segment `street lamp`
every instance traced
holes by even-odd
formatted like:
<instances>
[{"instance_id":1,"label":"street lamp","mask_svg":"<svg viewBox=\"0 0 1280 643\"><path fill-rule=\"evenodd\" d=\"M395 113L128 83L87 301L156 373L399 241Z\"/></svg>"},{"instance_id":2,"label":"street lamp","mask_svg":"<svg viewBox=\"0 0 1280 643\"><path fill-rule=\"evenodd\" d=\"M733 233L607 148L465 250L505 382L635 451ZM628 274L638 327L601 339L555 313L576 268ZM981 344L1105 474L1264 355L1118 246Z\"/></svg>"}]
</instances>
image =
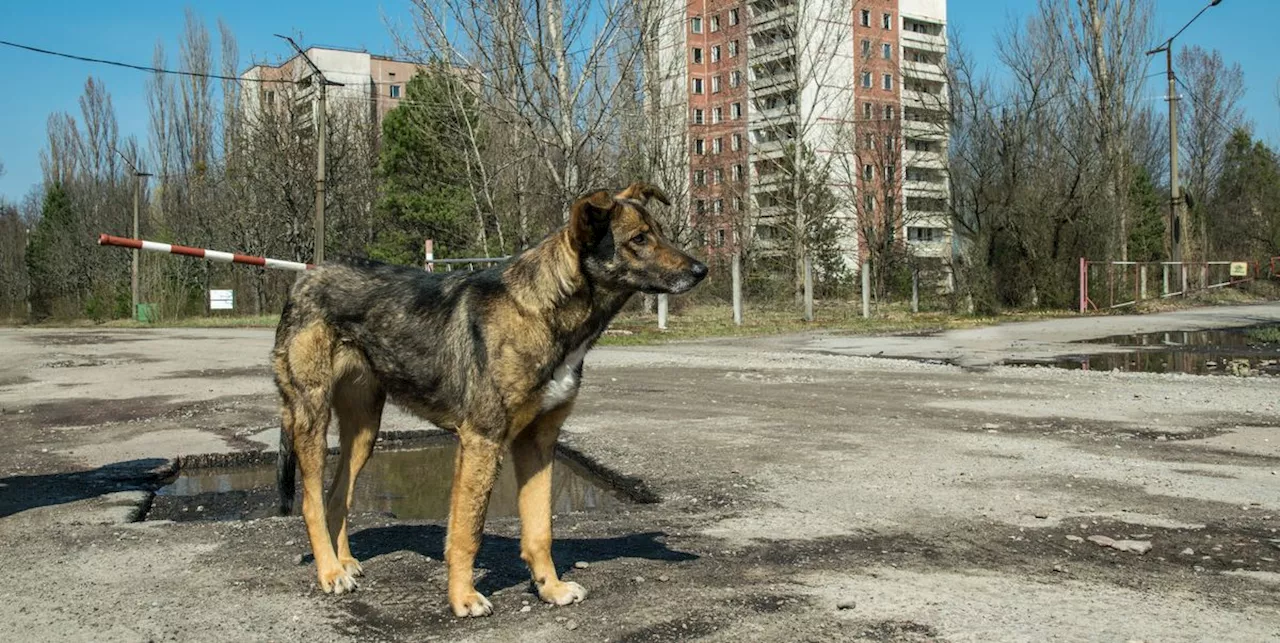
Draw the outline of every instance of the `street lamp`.
<instances>
[{"instance_id":1,"label":"street lamp","mask_svg":"<svg viewBox=\"0 0 1280 643\"><path fill-rule=\"evenodd\" d=\"M1159 46L1145 53L1150 56L1162 52L1166 53L1168 88L1167 100L1169 105L1170 205L1169 230L1170 238L1171 260L1176 263L1182 263L1182 218L1179 213L1179 208L1183 203L1178 174L1177 133L1177 111L1176 80L1172 64L1172 41L1183 33L1190 25L1210 8L1219 5L1223 0L1212 0L1171 37L1166 40ZM1185 291L1186 272L1180 267L1182 291Z\"/></svg>"}]
</instances>

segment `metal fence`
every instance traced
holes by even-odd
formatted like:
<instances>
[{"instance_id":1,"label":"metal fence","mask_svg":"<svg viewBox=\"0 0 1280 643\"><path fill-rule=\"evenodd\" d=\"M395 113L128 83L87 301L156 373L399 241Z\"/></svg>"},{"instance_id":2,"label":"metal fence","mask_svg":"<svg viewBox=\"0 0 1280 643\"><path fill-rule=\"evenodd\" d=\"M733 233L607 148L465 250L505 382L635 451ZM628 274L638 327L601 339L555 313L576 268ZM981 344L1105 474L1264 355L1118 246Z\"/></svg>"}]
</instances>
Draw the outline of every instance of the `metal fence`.
<instances>
[{"instance_id":1,"label":"metal fence","mask_svg":"<svg viewBox=\"0 0 1280 643\"><path fill-rule=\"evenodd\" d=\"M1234 261L1173 262L1091 261L1081 257L1079 272L1079 312L1083 314L1093 310L1115 309L1133 306L1143 301L1189 295L1193 293L1240 285L1260 278L1273 279L1280 275L1280 257L1272 257L1268 263L1264 273L1262 262Z\"/></svg>"}]
</instances>

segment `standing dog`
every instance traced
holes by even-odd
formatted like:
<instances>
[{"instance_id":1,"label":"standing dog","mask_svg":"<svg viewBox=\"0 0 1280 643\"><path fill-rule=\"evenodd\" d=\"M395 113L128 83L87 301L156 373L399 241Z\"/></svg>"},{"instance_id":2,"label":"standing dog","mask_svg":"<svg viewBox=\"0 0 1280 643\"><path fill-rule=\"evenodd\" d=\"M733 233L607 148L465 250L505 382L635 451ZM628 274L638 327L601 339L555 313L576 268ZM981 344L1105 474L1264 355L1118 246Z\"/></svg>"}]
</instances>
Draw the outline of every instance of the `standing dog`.
<instances>
[{"instance_id":1,"label":"standing dog","mask_svg":"<svg viewBox=\"0 0 1280 643\"><path fill-rule=\"evenodd\" d=\"M683 293L706 277L707 267L667 242L645 207L651 197L670 205L659 189L637 182L615 196L599 190L572 203L569 224L504 264L481 272L434 274L415 268L356 261L326 264L301 276L293 286L278 327L272 356L276 384L283 400L279 476L282 514L293 509L295 463L302 475L302 508L321 590L338 594L354 590L362 568L349 549L347 518L357 477L371 454L386 398L459 436L445 546L449 604L457 617L491 614L492 604L474 589L473 571L491 491L505 451L511 452L518 481L522 560L526 560L541 600L560 606L581 601L587 593L578 583L559 581L551 555L551 470L555 443L579 389L584 356L633 293ZM337 414L341 446L340 461L327 500L321 499L330 412Z\"/></svg>"}]
</instances>

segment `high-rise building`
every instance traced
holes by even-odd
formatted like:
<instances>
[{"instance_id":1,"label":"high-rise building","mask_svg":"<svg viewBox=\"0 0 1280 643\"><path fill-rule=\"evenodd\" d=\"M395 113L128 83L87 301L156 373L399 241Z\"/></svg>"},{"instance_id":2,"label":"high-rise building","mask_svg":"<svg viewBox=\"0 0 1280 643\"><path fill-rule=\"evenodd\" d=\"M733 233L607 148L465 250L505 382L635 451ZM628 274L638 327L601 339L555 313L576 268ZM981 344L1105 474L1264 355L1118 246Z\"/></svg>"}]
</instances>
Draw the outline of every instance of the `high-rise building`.
<instances>
[{"instance_id":1,"label":"high-rise building","mask_svg":"<svg viewBox=\"0 0 1280 643\"><path fill-rule=\"evenodd\" d=\"M840 224L839 252L850 267L857 268L871 244L898 244L918 256L948 258L951 248L947 154L946 0L666 0L665 15L684 18L681 38L664 30L660 50L670 64L667 85L684 89L689 158L688 173L691 220L707 232L710 249L734 246L736 232L752 234L758 249L779 251L795 229L811 225L810 210L828 212Z\"/></svg>"}]
</instances>

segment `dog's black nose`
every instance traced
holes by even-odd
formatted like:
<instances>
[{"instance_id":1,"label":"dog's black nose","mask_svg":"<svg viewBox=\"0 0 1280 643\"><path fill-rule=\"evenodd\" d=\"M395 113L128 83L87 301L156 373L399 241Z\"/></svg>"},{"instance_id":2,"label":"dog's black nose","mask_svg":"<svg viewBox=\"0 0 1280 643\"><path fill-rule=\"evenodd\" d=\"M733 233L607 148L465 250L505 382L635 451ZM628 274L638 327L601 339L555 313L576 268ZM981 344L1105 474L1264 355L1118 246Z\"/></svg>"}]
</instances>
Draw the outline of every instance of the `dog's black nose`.
<instances>
[{"instance_id":1,"label":"dog's black nose","mask_svg":"<svg viewBox=\"0 0 1280 643\"><path fill-rule=\"evenodd\" d=\"M706 276L708 272L708 267L703 263L695 261L690 270L694 277L700 280Z\"/></svg>"}]
</instances>

